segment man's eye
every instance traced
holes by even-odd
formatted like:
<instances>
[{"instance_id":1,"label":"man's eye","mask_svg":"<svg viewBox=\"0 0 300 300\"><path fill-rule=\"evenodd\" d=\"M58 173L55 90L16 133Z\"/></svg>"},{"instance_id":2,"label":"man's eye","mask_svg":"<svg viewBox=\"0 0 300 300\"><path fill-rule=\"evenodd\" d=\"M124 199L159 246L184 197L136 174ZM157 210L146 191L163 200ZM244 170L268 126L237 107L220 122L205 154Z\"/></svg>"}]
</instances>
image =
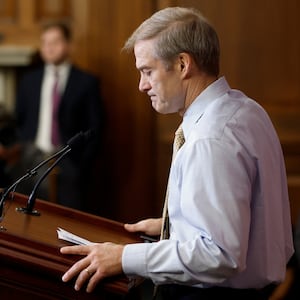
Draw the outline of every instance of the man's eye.
<instances>
[{"instance_id":1,"label":"man's eye","mask_svg":"<svg viewBox=\"0 0 300 300\"><path fill-rule=\"evenodd\" d=\"M143 73L145 75L148 77L151 75L151 70L144 70Z\"/></svg>"}]
</instances>

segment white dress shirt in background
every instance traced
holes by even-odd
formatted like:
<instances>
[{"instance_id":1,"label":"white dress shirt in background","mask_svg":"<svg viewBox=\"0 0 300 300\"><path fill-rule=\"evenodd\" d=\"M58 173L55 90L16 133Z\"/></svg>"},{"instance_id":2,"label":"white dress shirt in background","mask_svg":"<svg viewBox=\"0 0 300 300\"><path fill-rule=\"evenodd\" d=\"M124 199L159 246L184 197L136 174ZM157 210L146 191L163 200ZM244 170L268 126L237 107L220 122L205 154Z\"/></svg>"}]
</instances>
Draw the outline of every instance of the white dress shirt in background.
<instances>
[{"instance_id":1,"label":"white dress shirt in background","mask_svg":"<svg viewBox=\"0 0 300 300\"><path fill-rule=\"evenodd\" d=\"M35 144L37 148L46 153L50 153L55 151L55 147L51 144L51 136L52 114L52 96L53 88L55 80L55 72L57 72L59 80L58 87L61 95L63 94L67 81L69 75L70 67L70 63L65 63L59 66L50 65L46 65L42 84L41 93L40 109L39 116L39 120L37 134Z\"/></svg>"}]
</instances>

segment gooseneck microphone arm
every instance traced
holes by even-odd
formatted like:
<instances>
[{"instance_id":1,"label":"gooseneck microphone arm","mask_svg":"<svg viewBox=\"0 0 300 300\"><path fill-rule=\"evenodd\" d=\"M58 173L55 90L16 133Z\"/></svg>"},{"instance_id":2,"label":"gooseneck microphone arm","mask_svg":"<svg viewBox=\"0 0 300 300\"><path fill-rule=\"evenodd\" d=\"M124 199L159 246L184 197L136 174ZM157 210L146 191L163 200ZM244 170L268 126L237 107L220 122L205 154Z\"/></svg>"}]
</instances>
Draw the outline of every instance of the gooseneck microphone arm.
<instances>
[{"instance_id":1,"label":"gooseneck microphone arm","mask_svg":"<svg viewBox=\"0 0 300 300\"><path fill-rule=\"evenodd\" d=\"M4 203L9 193L21 182L27 179L36 175L38 173L35 171L31 170L17 180L10 186L6 189L4 191L2 194L0 202L0 221L2 218Z\"/></svg>"},{"instance_id":2,"label":"gooseneck microphone arm","mask_svg":"<svg viewBox=\"0 0 300 300\"><path fill-rule=\"evenodd\" d=\"M3 209L4 203L9 193L20 183L32 177L37 175L38 173L37 174L38 169L39 169L47 163L52 160L59 156L70 148L69 144L62 149L56 153L51 156L47 159L39 163L38 165L31 169L27 171L24 175L19 178L11 185L7 188L6 188L2 194L0 202L0 220L1 220L3 212Z\"/></svg>"},{"instance_id":3,"label":"gooseneck microphone arm","mask_svg":"<svg viewBox=\"0 0 300 300\"><path fill-rule=\"evenodd\" d=\"M40 213L36 210L34 210L34 207L36 199L36 193L38 188L42 182L53 169L64 157L67 154L71 151L71 148L69 146L64 152L60 152L62 153L60 157L49 167L39 179L35 185L28 199L27 206L22 208L17 208L17 212L18 211L28 214L35 215L40 215Z\"/></svg>"},{"instance_id":4,"label":"gooseneck microphone arm","mask_svg":"<svg viewBox=\"0 0 300 300\"><path fill-rule=\"evenodd\" d=\"M70 139L65 147L37 165L37 166L30 170L24 175L15 182L3 192L0 202L0 222L2 217L4 202L10 191L12 191L20 182L25 180L37 174L37 170L44 165L55 158L56 160L46 171L41 177L35 185L31 194L28 201L26 208L19 208L18 210L22 212L35 215L39 215L39 213L33 210L35 204L36 192L40 184L51 171L61 160L61 159L75 147L89 141L95 134L95 130L91 129L83 133L82 131L78 133Z\"/></svg>"},{"instance_id":5,"label":"gooseneck microphone arm","mask_svg":"<svg viewBox=\"0 0 300 300\"><path fill-rule=\"evenodd\" d=\"M91 131L85 132L87 133L80 132L73 137L68 141L66 146L59 152L58 153L56 157L58 157L54 163L47 169L39 179L34 186L27 203L27 206L22 208L17 208L17 211L32 215L39 216L40 214L38 211L34 210L34 206L36 201L36 194L37 190L42 182L52 170L64 157L67 154L74 148L72 147L76 147L81 144L86 140L90 138L91 134Z\"/></svg>"}]
</instances>

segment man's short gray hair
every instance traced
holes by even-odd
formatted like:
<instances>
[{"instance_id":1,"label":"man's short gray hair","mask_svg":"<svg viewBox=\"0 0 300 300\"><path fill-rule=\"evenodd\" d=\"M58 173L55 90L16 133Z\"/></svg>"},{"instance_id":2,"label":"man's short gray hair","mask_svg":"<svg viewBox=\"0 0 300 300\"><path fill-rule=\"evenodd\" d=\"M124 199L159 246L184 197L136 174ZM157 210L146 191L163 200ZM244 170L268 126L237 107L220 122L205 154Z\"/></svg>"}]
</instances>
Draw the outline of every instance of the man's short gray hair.
<instances>
[{"instance_id":1,"label":"man's short gray hair","mask_svg":"<svg viewBox=\"0 0 300 300\"><path fill-rule=\"evenodd\" d=\"M126 42L123 49L128 51L133 49L138 41L154 39L156 42L154 55L161 59L169 65L180 53L189 53L193 58L199 69L211 75L219 76L219 62L220 52L218 36L214 29L202 15L199 11L193 8L174 7L170 7L161 10L155 13L141 24L133 33Z\"/></svg>"}]
</instances>

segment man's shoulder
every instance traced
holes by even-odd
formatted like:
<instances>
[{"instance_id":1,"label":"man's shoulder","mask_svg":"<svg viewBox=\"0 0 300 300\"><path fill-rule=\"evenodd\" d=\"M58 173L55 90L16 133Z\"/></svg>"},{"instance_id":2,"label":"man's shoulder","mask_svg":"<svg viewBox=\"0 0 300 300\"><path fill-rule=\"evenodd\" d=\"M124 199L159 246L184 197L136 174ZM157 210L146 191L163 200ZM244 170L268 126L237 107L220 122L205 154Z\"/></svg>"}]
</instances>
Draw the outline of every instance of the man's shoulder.
<instances>
[{"instance_id":1,"label":"man's shoulder","mask_svg":"<svg viewBox=\"0 0 300 300\"><path fill-rule=\"evenodd\" d=\"M25 79L30 79L38 77L41 77L42 76L44 71L44 67L42 66L37 66L39 67L34 67L29 69L25 72L23 74L22 78Z\"/></svg>"},{"instance_id":2,"label":"man's shoulder","mask_svg":"<svg viewBox=\"0 0 300 300\"><path fill-rule=\"evenodd\" d=\"M75 65L71 65L71 67L70 72L72 76L87 80L92 81L98 80L98 79L95 74L87 70L85 70Z\"/></svg>"},{"instance_id":3,"label":"man's shoulder","mask_svg":"<svg viewBox=\"0 0 300 300\"><path fill-rule=\"evenodd\" d=\"M43 76L44 68L42 67L34 67L24 71L21 75L20 73L20 78L19 87L21 90L28 89L34 85L35 87L41 84Z\"/></svg>"}]
</instances>

